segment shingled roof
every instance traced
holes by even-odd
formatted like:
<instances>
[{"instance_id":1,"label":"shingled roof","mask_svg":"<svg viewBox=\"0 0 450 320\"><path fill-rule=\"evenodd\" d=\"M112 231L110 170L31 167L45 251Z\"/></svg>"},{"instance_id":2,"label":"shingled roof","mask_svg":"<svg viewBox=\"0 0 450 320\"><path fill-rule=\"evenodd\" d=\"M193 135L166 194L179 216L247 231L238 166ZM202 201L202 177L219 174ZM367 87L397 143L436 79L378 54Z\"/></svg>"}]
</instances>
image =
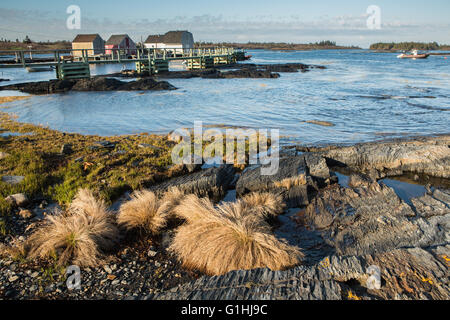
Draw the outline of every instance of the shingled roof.
<instances>
[{"instance_id":1,"label":"shingled roof","mask_svg":"<svg viewBox=\"0 0 450 320\"><path fill-rule=\"evenodd\" d=\"M160 43L173 44L177 44L182 42L182 37L184 33L188 33L188 31L170 31L163 35L153 35L149 36L145 42L146 43Z\"/></svg>"},{"instance_id":2,"label":"shingled roof","mask_svg":"<svg viewBox=\"0 0 450 320\"><path fill-rule=\"evenodd\" d=\"M88 42L92 42L98 37L100 37L99 34L78 34L73 41L73 43Z\"/></svg>"},{"instance_id":3,"label":"shingled roof","mask_svg":"<svg viewBox=\"0 0 450 320\"><path fill-rule=\"evenodd\" d=\"M106 45L118 45L122 42L124 38L129 37L127 34L124 34L120 35L112 35L108 40L106 43Z\"/></svg>"},{"instance_id":4,"label":"shingled roof","mask_svg":"<svg viewBox=\"0 0 450 320\"><path fill-rule=\"evenodd\" d=\"M164 35L151 35L146 39L145 43L163 43L164 41Z\"/></svg>"}]
</instances>

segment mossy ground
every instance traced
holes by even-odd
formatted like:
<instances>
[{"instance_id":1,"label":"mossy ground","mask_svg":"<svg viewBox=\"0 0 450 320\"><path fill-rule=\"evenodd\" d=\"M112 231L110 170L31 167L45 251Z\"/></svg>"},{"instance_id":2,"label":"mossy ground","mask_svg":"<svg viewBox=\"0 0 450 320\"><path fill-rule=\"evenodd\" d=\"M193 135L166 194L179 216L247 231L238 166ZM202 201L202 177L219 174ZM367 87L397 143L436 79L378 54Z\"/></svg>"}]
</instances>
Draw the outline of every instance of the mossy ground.
<instances>
[{"instance_id":1,"label":"mossy ground","mask_svg":"<svg viewBox=\"0 0 450 320\"><path fill-rule=\"evenodd\" d=\"M19 193L24 193L32 200L44 200L56 202L63 206L68 204L80 187L87 187L95 191L108 202L112 203L126 191L144 188L154 183L181 173L181 167L178 172L171 164L171 150L175 143L168 140L166 136L151 135L146 133L133 135L108 137L90 136L78 134L69 134L30 124L18 123L5 113L0 113L0 126L2 131L21 133L27 133L27 135L0 138L0 151L9 154L4 159L0 160L0 175L24 176L25 180L16 185L10 185L0 180L0 209L3 215L8 214L11 208L5 200L8 195ZM114 148L95 147L97 141L108 141L115 144ZM69 154L61 154L61 147L65 144L71 144L73 152ZM138 147L142 144L147 144L155 147Z\"/></svg>"}]
</instances>

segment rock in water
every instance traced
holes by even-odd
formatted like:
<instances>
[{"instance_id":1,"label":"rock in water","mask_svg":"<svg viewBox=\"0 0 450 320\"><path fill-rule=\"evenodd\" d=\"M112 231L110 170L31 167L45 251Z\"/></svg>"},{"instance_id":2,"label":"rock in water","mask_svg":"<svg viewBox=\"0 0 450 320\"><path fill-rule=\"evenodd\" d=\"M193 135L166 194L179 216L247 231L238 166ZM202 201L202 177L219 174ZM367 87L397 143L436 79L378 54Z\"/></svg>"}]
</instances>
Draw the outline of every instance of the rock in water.
<instances>
[{"instance_id":1,"label":"rock in water","mask_svg":"<svg viewBox=\"0 0 450 320\"><path fill-rule=\"evenodd\" d=\"M62 93L70 91L134 91L157 90L173 90L177 89L167 82L165 81L157 81L151 78L142 79L135 81L126 82L111 78L100 77L96 78L73 80L54 80L17 84L0 87L0 90L20 90L20 91L32 94L43 94Z\"/></svg>"}]
</instances>

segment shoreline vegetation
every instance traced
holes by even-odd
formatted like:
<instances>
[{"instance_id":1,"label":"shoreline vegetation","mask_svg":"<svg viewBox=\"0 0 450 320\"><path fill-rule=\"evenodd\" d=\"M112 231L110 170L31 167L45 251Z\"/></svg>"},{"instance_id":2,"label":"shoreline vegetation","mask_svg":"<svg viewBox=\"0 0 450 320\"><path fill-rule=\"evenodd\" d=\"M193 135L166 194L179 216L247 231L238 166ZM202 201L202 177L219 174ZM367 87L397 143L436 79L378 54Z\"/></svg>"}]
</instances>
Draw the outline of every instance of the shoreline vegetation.
<instances>
[{"instance_id":1,"label":"shoreline vegetation","mask_svg":"<svg viewBox=\"0 0 450 320\"><path fill-rule=\"evenodd\" d=\"M446 51L450 50L450 45L439 44L436 42L425 43L419 42L409 42L393 43L395 42L389 43L381 42L379 43L375 43L370 46L370 50L381 51L386 51L390 52L397 51L409 51L414 50L435 51L439 50Z\"/></svg>"},{"instance_id":2,"label":"shoreline vegetation","mask_svg":"<svg viewBox=\"0 0 450 320\"><path fill-rule=\"evenodd\" d=\"M170 151L176 143L166 135L141 134L105 137L66 133L16 121L8 114L0 113L2 133L22 133L0 137L0 172L0 295L8 299L208 299L230 297L263 298L262 292L270 292L270 299L282 298L289 290L289 296L305 299L425 299L449 299L443 275L450 255L444 245L450 211L449 135L364 143L345 147L331 146L324 148L291 148L283 150L278 173L271 177L262 176L258 167L232 166L204 169L197 166L171 164ZM407 204L380 180L411 173L417 183L429 184L426 193ZM64 269L74 263L83 266L83 291L67 291ZM384 283L379 291L368 288L364 265L382 265ZM302 282L303 286L285 287L293 275ZM236 200L221 202L231 190L235 190ZM334 172L345 172L349 180L345 185Z\"/></svg>"}]
</instances>

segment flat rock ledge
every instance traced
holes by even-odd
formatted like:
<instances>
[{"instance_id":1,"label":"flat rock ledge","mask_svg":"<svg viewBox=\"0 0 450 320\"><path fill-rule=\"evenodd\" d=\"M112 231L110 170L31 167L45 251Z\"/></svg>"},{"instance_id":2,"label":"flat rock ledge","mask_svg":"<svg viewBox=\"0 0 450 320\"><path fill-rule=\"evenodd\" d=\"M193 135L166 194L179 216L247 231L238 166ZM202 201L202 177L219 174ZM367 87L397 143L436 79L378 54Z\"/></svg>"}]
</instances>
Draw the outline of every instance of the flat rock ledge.
<instances>
[{"instance_id":1,"label":"flat rock ledge","mask_svg":"<svg viewBox=\"0 0 450 320\"><path fill-rule=\"evenodd\" d=\"M84 92L89 91L146 91L173 90L177 89L166 81L157 81L152 78L147 78L134 81L126 82L111 78L98 77L97 78L74 80L56 80L33 82L9 85L0 87L0 90L19 90L19 91L31 94L47 94L62 93L72 91L80 91Z\"/></svg>"},{"instance_id":2,"label":"flat rock ledge","mask_svg":"<svg viewBox=\"0 0 450 320\"><path fill-rule=\"evenodd\" d=\"M328 163L334 165L345 165L358 171L365 172L375 178L382 178L386 176L390 176L401 175L405 172L419 173L442 178L450 178L450 136L418 138L410 141L404 140L359 144L347 147L333 147L323 150L317 150L322 156L328 159Z\"/></svg>"},{"instance_id":3,"label":"flat rock ledge","mask_svg":"<svg viewBox=\"0 0 450 320\"><path fill-rule=\"evenodd\" d=\"M318 265L306 268L301 266L287 271L272 271L268 269L260 269L248 271L235 271L219 277L203 277L193 282L185 284L164 292L142 297L146 300L341 300L353 298L368 300L381 300L385 299L408 300L449 299L448 266L442 260L437 258L440 252L448 251L450 247L446 247L437 247L431 250L425 250L418 248L400 249L385 253L362 257L327 257ZM382 285L380 290L374 289L368 289L366 283L370 276L366 270L373 265L382 266Z\"/></svg>"}]
</instances>

